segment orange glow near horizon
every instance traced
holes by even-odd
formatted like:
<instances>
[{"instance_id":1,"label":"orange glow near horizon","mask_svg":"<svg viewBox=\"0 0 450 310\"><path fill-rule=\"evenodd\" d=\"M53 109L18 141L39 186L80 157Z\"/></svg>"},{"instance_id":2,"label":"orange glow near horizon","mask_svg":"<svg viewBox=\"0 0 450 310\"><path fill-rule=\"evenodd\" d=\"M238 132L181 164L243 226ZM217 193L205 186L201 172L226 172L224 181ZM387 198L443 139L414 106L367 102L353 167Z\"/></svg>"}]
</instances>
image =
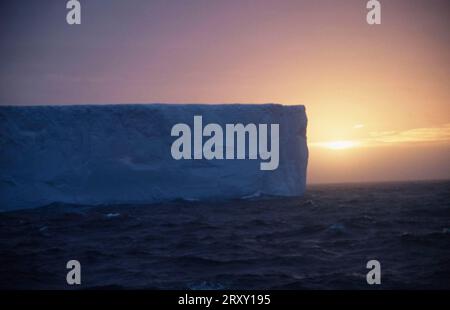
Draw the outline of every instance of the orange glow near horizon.
<instances>
[{"instance_id":1,"label":"orange glow near horizon","mask_svg":"<svg viewBox=\"0 0 450 310\"><path fill-rule=\"evenodd\" d=\"M401 131L393 131L369 132L366 137L362 137L357 140L341 140L318 142L311 141L309 144L310 147L319 147L333 150L348 149L359 147L369 147L390 146L394 146L402 144L445 144L450 143L450 124L446 124L440 127L422 128L418 128ZM362 125L352 127L356 129L364 128Z\"/></svg>"},{"instance_id":2,"label":"orange glow near horizon","mask_svg":"<svg viewBox=\"0 0 450 310\"><path fill-rule=\"evenodd\" d=\"M349 149L357 146L358 144L358 142L352 141L345 141L341 140L339 141L333 141L317 143L312 143L312 146L316 146L321 147L328 149L335 150Z\"/></svg>"}]
</instances>

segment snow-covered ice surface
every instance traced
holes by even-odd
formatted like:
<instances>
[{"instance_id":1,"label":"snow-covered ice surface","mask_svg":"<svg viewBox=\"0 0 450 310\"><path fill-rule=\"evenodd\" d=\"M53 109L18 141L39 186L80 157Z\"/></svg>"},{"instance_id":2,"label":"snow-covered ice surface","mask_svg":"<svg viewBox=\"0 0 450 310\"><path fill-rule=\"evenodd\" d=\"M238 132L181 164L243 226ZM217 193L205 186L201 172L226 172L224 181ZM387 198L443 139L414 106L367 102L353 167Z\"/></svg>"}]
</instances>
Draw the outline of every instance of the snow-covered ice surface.
<instances>
[{"instance_id":1,"label":"snow-covered ice surface","mask_svg":"<svg viewBox=\"0 0 450 310\"><path fill-rule=\"evenodd\" d=\"M142 204L180 199L195 201L202 200L230 199L268 195L283 196L301 196L305 189L308 153L306 141L306 131L307 121L304 106L285 106L276 104L250 105L137 104L133 105L92 105L56 106L0 107L0 211L38 207L56 202L85 205ZM177 138L171 136L172 126L178 123L186 123L193 129L193 115L202 115L204 126L209 123L218 123L224 128L226 123L280 124L279 168L272 171L260 171L261 160L174 160L171 155L171 144Z\"/></svg>"}]
</instances>

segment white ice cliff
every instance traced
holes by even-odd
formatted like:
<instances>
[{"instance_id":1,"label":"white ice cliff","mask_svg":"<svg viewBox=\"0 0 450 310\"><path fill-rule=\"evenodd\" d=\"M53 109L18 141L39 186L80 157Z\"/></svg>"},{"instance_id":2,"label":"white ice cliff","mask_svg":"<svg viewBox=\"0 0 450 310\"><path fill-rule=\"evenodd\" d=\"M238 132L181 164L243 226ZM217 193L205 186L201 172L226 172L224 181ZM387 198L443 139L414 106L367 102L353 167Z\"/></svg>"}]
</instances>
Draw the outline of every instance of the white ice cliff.
<instances>
[{"instance_id":1,"label":"white ice cliff","mask_svg":"<svg viewBox=\"0 0 450 310\"><path fill-rule=\"evenodd\" d=\"M196 200L234 199L259 195L298 196L304 194L308 156L306 140L307 121L304 106L285 106L276 104L248 105L141 104L137 105L100 105L0 107L0 211L37 207L56 202L87 205L110 204L146 204L177 199ZM187 159L175 160L171 154L171 145L178 138L171 135L171 128L179 122L193 127L194 116L202 116L203 124L215 123L225 128L227 124L279 124L279 164L275 170L260 170L262 159Z\"/></svg>"}]
</instances>

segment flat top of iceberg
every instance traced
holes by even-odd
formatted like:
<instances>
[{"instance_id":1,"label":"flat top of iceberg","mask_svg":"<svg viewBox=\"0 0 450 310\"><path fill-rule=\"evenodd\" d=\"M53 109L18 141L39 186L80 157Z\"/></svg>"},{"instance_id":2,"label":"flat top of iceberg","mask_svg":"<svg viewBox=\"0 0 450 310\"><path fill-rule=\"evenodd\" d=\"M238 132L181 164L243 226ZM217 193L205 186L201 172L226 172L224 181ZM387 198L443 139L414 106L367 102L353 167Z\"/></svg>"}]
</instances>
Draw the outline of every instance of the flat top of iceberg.
<instances>
[{"instance_id":1,"label":"flat top of iceberg","mask_svg":"<svg viewBox=\"0 0 450 310\"><path fill-rule=\"evenodd\" d=\"M113 104L107 103L81 103L79 104L54 104L50 105L46 104L22 105L0 105L0 108L41 108L46 107L53 108L67 108L71 109L75 108L98 107L130 107L134 108L141 107L143 108L148 107L159 107L157 108L166 107L207 107L212 108L216 107L243 108L253 108L258 107L262 108L267 107L277 107L300 108L305 109L304 105L298 104L265 103L117 103Z\"/></svg>"}]
</instances>

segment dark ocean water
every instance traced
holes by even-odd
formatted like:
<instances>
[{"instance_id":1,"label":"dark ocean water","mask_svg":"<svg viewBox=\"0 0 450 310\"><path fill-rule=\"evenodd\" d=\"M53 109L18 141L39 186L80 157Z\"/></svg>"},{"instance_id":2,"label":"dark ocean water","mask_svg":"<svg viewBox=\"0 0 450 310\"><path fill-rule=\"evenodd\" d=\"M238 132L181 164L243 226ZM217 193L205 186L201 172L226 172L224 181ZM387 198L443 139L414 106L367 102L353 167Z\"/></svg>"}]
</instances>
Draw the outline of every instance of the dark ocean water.
<instances>
[{"instance_id":1,"label":"dark ocean water","mask_svg":"<svg viewBox=\"0 0 450 310\"><path fill-rule=\"evenodd\" d=\"M374 289L366 283L366 262L375 258L381 262L381 289L450 289L450 182L434 182L328 185L310 186L305 197L285 199L273 198L219 202L176 202L144 206L129 205L93 207L56 204L38 209L4 213L0 213L0 288L27 289L72 289L66 283L66 261L73 259L79 260L82 267L82 285L76 288L216 289Z\"/></svg>"}]
</instances>

